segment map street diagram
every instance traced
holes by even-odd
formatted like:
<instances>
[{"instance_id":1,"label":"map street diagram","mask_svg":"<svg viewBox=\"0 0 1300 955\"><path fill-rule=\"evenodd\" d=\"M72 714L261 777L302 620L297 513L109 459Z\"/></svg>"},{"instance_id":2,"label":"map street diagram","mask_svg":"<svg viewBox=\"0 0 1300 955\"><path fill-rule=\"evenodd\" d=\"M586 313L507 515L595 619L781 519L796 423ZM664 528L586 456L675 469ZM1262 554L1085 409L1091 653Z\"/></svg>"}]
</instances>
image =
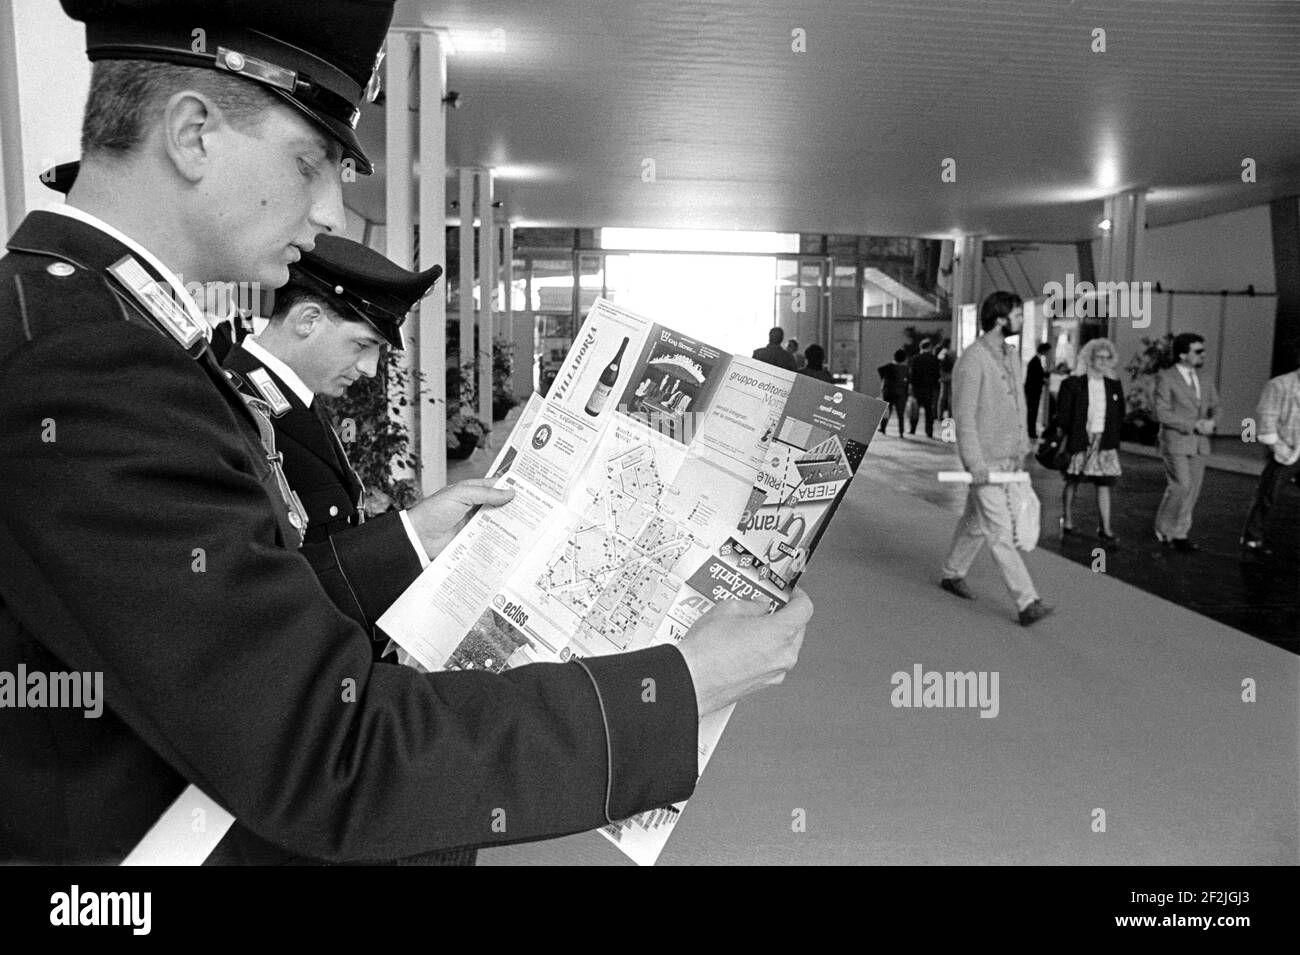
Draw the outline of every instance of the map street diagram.
<instances>
[{"instance_id":1,"label":"map street diagram","mask_svg":"<svg viewBox=\"0 0 1300 955\"><path fill-rule=\"evenodd\" d=\"M682 582L670 571L694 542L687 528L665 515L664 498L668 486L658 450L651 442L620 428L615 450L606 458L600 478L589 490L591 498L580 522L546 564L535 585L545 599L557 601L581 621L580 652L598 654L648 646Z\"/></svg>"}]
</instances>

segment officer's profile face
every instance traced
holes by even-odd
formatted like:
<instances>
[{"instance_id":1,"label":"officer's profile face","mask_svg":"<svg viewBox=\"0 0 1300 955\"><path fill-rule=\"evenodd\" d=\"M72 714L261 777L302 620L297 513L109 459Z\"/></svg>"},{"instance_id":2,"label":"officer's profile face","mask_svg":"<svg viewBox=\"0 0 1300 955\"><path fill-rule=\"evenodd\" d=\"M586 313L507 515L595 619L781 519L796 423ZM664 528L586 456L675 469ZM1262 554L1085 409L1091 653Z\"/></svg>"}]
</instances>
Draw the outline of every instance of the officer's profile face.
<instances>
[{"instance_id":1,"label":"officer's profile face","mask_svg":"<svg viewBox=\"0 0 1300 955\"><path fill-rule=\"evenodd\" d=\"M315 309L315 316L302 336L298 362L293 363L294 369L314 393L338 398L361 377L375 377L385 341L367 322L346 320L326 313L314 304L307 309Z\"/></svg>"},{"instance_id":2,"label":"officer's profile face","mask_svg":"<svg viewBox=\"0 0 1300 955\"><path fill-rule=\"evenodd\" d=\"M191 221L191 234L199 235L213 273L227 280L257 282L277 288L289 280L288 266L314 245L315 237L322 232L340 232L346 227L341 192L341 148L293 108L277 103L266 106L258 123L241 129L222 121L216 106L209 134L203 137L204 162L186 209Z\"/></svg>"}]
</instances>

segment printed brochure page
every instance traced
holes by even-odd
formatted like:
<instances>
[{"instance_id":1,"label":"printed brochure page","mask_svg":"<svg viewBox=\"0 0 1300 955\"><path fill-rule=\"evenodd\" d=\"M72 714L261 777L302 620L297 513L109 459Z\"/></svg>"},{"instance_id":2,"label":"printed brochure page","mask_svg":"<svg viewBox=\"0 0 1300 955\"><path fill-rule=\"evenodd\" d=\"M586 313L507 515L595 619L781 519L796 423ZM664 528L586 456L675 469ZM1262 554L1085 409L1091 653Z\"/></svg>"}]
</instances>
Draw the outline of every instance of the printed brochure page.
<instances>
[{"instance_id":1,"label":"printed brochure page","mask_svg":"<svg viewBox=\"0 0 1300 955\"><path fill-rule=\"evenodd\" d=\"M399 647L399 659L423 670L472 669L500 672L524 664L624 652L681 639L702 614L722 599L759 600L774 610L785 603L856 471L885 408L884 402L812 378L723 351L598 299L584 322L548 396L532 396L488 474L518 493L507 506L479 510L451 543L377 622ZM602 828L601 833L639 864L654 864L686 804L681 802ZM702 773L731 714L732 707L701 720L699 764Z\"/></svg>"}]
</instances>

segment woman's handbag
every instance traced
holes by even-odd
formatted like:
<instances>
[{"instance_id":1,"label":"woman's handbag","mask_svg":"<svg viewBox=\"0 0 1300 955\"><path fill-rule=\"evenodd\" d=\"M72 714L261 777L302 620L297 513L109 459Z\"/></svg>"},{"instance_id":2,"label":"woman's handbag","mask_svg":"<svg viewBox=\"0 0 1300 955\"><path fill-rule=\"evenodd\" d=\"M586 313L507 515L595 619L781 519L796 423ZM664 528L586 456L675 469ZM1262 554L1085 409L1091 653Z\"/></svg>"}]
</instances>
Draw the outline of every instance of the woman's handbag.
<instances>
[{"instance_id":1,"label":"woman's handbag","mask_svg":"<svg viewBox=\"0 0 1300 955\"><path fill-rule=\"evenodd\" d=\"M1035 454L1036 460L1044 467L1052 470L1063 471L1067 468L1071 457L1066 449L1067 444L1064 430L1059 425L1051 427L1041 440Z\"/></svg>"}]
</instances>

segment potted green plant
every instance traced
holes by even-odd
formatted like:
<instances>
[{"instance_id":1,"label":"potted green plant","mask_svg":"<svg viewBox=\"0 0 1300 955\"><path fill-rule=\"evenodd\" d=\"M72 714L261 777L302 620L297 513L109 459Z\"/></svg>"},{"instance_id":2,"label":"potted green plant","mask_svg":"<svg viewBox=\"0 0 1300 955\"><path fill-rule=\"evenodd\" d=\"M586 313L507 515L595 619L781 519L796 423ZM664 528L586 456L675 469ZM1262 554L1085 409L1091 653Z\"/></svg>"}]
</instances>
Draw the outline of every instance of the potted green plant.
<instances>
[{"instance_id":1,"label":"potted green plant","mask_svg":"<svg viewBox=\"0 0 1300 955\"><path fill-rule=\"evenodd\" d=\"M1160 422L1156 419L1153 396L1155 375L1161 370L1172 365L1172 333L1156 339L1143 337L1141 350L1137 352L1125 367L1131 382L1125 393L1126 414L1121 426L1121 440L1153 446L1157 443Z\"/></svg>"},{"instance_id":2,"label":"potted green plant","mask_svg":"<svg viewBox=\"0 0 1300 955\"><path fill-rule=\"evenodd\" d=\"M447 369L447 395L448 415L446 431L447 435L447 457L452 460L459 460L469 457L477 447L485 443L485 439L491 428L471 411L465 410L477 407L477 387L474 362L467 362L463 367Z\"/></svg>"},{"instance_id":3,"label":"potted green plant","mask_svg":"<svg viewBox=\"0 0 1300 955\"><path fill-rule=\"evenodd\" d=\"M519 401L511 389L514 358L514 344L501 339L493 341L492 356L493 403L493 421L503 421Z\"/></svg>"}]
</instances>

